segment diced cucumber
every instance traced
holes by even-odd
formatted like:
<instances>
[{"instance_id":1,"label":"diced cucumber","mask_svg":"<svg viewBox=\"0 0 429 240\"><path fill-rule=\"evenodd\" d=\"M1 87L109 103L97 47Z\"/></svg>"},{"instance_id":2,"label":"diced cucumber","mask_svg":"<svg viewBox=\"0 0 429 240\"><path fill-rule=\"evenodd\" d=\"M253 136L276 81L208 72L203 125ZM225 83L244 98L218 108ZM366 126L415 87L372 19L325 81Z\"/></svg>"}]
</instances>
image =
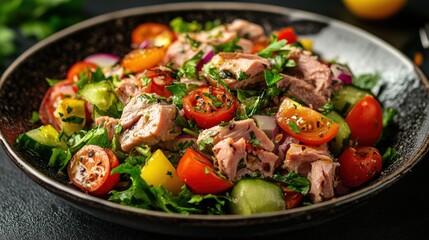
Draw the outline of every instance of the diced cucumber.
<instances>
[{"instance_id":1,"label":"diced cucumber","mask_svg":"<svg viewBox=\"0 0 429 240\"><path fill-rule=\"evenodd\" d=\"M334 93L334 96L332 100L334 108L340 115L345 116L358 101L364 97L371 94L370 92L363 90L351 85L343 85L339 90Z\"/></svg>"},{"instance_id":2,"label":"diced cucumber","mask_svg":"<svg viewBox=\"0 0 429 240\"><path fill-rule=\"evenodd\" d=\"M17 141L21 144L41 157L45 159L49 159L52 153L52 148L60 148L67 149L67 144L59 139L59 134L56 129L49 125L45 125L22 134L18 137Z\"/></svg>"},{"instance_id":3,"label":"diced cucumber","mask_svg":"<svg viewBox=\"0 0 429 240\"><path fill-rule=\"evenodd\" d=\"M343 117L336 112L332 111L325 115L339 124L339 130L337 134L334 139L332 139L329 143L329 148L332 153L336 156L339 156L342 151L347 147L351 133L350 129L348 125L345 121Z\"/></svg>"},{"instance_id":4,"label":"diced cucumber","mask_svg":"<svg viewBox=\"0 0 429 240\"><path fill-rule=\"evenodd\" d=\"M117 100L113 87L108 81L100 81L102 82L97 82L88 84L83 87L84 88L80 90L80 93L85 100L94 105L98 108L103 111L107 111Z\"/></svg>"},{"instance_id":5,"label":"diced cucumber","mask_svg":"<svg viewBox=\"0 0 429 240\"><path fill-rule=\"evenodd\" d=\"M249 214L268 212L284 210L285 206L284 194L280 186L262 179L254 178L245 178L238 181L231 191L231 197L232 199L230 207L231 213L236 214L251 215Z\"/></svg>"}]
</instances>

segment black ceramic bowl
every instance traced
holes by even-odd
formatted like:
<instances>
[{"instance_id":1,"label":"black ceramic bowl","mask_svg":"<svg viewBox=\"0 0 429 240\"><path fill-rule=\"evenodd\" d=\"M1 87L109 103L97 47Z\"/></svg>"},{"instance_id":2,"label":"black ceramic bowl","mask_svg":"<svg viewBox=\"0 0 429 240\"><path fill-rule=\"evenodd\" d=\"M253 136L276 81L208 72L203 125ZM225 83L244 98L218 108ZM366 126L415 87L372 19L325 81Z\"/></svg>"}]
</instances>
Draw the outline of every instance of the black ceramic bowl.
<instances>
[{"instance_id":1,"label":"black ceramic bowl","mask_svg":"<svg viewBox=\"0 0 429 240\"><path fill-rule=\"evenodd\" d=\"M78 208L100 218L139 229L166 234L189 236L230 237L284 232L311 226L336 217L363 204L372 197L393 184L412 169L428 149L429 110L428 81L416 67L403 55L384 42L369 34L349 25L322 16L280 7L255 4L231 3L183 3L139 8L116 12L85 21L58 33L34 46L17 59L3 74L0 85L0 125L2 146L15 164L33 180ZM66 178L57 174L55 170L47 167L46 162L16 148L14 144L19 134L37 127L29 122L32 112L37 110L44 93L48 87L44 77L56 79L64 78L68 68L73 63L97 52L107 52L122 56L130 50L130 32L140 23L151 21L167 23L176 16L181 16L185 19L203 21L217 19L228 22L236 18L243 18L261 24L267 32L289 25L294 26L300 36L313 39L315 51L327 59L336 59L340 62L348 63L355 74L380 72L382 77L376 89L384 106L396 108L400 112L396 119L399 130L392 140L393 146L397 149L398 159L384 170L380 176L370 183L354 192L322 203L286 211L261 214L249 216L226 215L222 216L169 214L162 212L145 210L124 206L88 195L71 186Z\"/></svg>"}]
</instances>

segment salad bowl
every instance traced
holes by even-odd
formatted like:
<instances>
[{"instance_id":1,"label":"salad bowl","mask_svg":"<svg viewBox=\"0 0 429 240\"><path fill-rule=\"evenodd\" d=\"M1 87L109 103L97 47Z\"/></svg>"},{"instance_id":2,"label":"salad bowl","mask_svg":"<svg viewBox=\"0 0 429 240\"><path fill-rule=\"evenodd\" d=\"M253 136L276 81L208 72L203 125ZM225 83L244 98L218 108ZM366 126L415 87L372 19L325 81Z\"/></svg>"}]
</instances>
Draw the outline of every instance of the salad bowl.
<instances>
[{"instance_id":1,"label":"salad bowl","mask_svg":"<svg viewBox=\"0 0 429 240\"><path fill-rule=\"evenodd\" d=\"M397 50L381 40L357 28L323 16L297 10L261 4L229 3L182 3L161 5L137 8L110 13L82 22L55 34L47 39L38 43L19 57L2 75L0 85L0 137L2 146L13 162L28 176L37 183L82 211L106 220L138 229L165 234L186 236L231 237L272 234L306 228L332 219L355 209L397 182L417 164L428 150L429 140L429 132L420 129L429 129L429 82L419 69ZM236 215L188 215L167 213L125 206L86 194L73 187L66 177L58 174L57 170L48 167L46 162L21 149L15 142L19 135L38 126L30 121L33 112L37 110L45 92L49 87L44 78L63 79L70 65L94 53L105 52L123 56L131 50L131 31L140 23L154 21L166 24L172 19L180 16L187 20L208 21L216 19L227 22L240 18L262 25L267 33L285 26L293 26L300 37L311 39L314 46L314 51L326 59L347 63L355 74L379 72L381 78L375 90L383 106L395 108L399 111L394 121L398 124L398 131L392 139L392 145L397 151L397 160L382 170L381 174L367 184L346 195L320 203L284 211L256 214L248 216Z\"/></svg>"}]
</instances>

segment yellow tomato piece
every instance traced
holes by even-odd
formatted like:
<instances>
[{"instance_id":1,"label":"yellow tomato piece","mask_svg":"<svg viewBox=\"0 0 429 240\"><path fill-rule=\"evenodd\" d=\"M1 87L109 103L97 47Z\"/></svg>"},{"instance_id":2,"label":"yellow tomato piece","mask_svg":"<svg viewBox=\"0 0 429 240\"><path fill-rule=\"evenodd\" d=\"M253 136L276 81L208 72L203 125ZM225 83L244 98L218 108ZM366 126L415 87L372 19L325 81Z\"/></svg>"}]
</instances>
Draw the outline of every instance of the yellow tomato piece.
<instances>
[{"instance_id":1,"label":"yellow tomato piece","mask_svg":"<svg viewBox=\"0 0 429 240\"><path fill-rule=\"evenodd\" d=\"M161 47L149 47L144 49L136 49L127 54L122 61L122 66L126 69L134 73L137 73L155 66L164 58L165 52L165 48Z\"/></svg>"},{"instance_id":2,"label":"yellow tomato piece","mask_svg":"<svg viewBox=\"0 0 429 240\"><path fill-rule=\"evenodd\" d=\"M181 180L177 175L176 170L174 167L160 149L154 152L146 164L141 171L141 178L145 180L148 185L153 185L157 188L160 184L167 190L175 194L179 193L183 184Z\"/></svg>"},{"instance_id":3,"label":"yellow tomato piece","mask_svg":"<svg viewBox=\"0 0 429 240\"><path fill-rule=\"evenodd\" d=\"M79 131L85 126L86 122L85 102L83 100L71 98L65 98L60 100L54 113L54 116L59 119L61 129L63 129L66 134L69 135L75 132Z\"/></svg>"},{"instance_id":4,"label":"yellow tomato piece","mask_svg":"<svg viewBox=\"0 0 429 240\"><path fill-rule=\"evenodd\" d=\"M301 38L300 40L299 38L299 43L301 43L301 44L304 48L305 50L312 51L313 49L313 41L311 39L305 38Z\"/></svg>"},{"instance_id":5,"label":"yellow tomato piece","mask_svg":"<svg viewBox=\"0 0 429 240\"><path fill-rule=\"evenodd\" d=\"M362 18L367 19L382 19L390 17L399 12L405 4L407 0L343 0L344 3L347 9L355 15Z\"/></svg>"}]
</instances>

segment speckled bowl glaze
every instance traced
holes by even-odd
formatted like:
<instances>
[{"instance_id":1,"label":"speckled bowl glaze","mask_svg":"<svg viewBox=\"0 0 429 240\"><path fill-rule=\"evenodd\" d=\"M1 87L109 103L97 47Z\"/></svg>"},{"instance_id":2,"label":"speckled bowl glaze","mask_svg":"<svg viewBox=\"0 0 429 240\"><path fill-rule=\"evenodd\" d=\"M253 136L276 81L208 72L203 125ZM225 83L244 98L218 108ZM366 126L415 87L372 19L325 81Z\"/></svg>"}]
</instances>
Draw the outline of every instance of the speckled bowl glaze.
<instances>
[{"instance_id":1,"label":"speckled bowl glaze","mask_svg":"<svg viewBox=\"0 0 429 240\"><path fill-rule=\"evenodd\" d=\"M428 150L429 112L428 82L421 72L403 55L384 42L369 34L352 26L318 15L281 7L256 4L230 3L181 3L138 8L106 14L80 23L58 33L34 46L17 59L3 74L0 85L0 116L1 144L14 163L34 181L78 208L97 217L138 229L166 234L186 236L230 237L271 234L305 228L328 220L354 209L396 182L413 168ZM400 111L396 119L399 131L392 140L393 146L397 149L398 157L397 161L383 170L382 174L370 183L352 193L322 203L286 211L267 213L248 216L226 215L222 216L170 214L124 206L88 195L74 188L64 176L58 175L54 169L47 168L46 161L34 157L30 154L17 148L14 143L19 134L39 126L29 123L32 112L37 109L48 86L44 78L63 79L68 68L73 63L97 52L107 52L122 56L130 50L130 32L140 23L151 21L167 23L176 16L181 16L185 19L203 21L218 19L227 22L237 18L242 18L261 24L267 32L289 25L293 26L302 37L313 39L315 51L327 59L336 59L340 62L348 63L355 74L374 72L380 72L382 77L376 88L383 105L394 107Z\"/></svg>"}]
</instances>

